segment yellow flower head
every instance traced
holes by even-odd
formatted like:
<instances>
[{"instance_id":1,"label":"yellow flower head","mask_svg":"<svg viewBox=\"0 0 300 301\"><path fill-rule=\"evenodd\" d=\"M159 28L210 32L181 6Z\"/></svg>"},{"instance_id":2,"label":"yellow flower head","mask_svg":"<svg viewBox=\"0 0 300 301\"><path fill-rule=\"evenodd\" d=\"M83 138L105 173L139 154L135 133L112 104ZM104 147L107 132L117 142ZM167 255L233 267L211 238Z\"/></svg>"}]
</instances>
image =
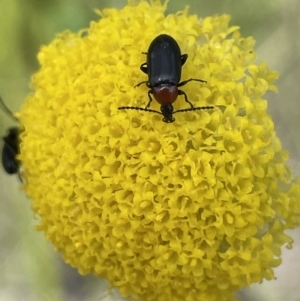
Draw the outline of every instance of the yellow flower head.
<instances>
[{"instance_id":1,"label":"yellow flower head","mask_svg":"<svg viewBox=\"0 0 300 301\"><path fill-rule=\"evenodd\" d=\"M291 246L293 240L283 231L299 225L300 183L294 179L285 163L288 157L274 131L274 124L266 111L267 103L263 96L267 90L277 90L273 83L278 73L269 70L265 63L254 64L253 38L242 38L237 27L229 27L229 17L225 15L201 19L185 11L165 16L166 4L142 2L130 3L121 10L109 9L99 12L101 19L97 22L92 22L89 28L76 34L68 32L61 33L50 45L42 47L38 57L41 68L32 78L33 93L29 96L20 113L21 133L20 159L24 168L25 191L32 200L32 208L40 218L38 229L43 231L67 262L84 274L91 273L108 279L113 287L118 287L122 295L145 301L225 301L232 300L233 292L254 282L274 278L273 268L280 263L281 245ZM138 67L147 60L145 53L154 38L163 33L172 36L180 46L182 54L188 53L188 58L182 69L182 79L199 78L208 82L202 83L193 81L182 87L194 106L214 106L213 110L179 112L174 123L164 123L160 114L136 110L120 111L117 107L126 106L145 107L148 102L148 88L144 85L134 88L139 82L149 79ZM175 111L190 107L181 94L174 104ZM149 109L160 111L160 106L154 99Z\"/></svg>"}]
</instances>

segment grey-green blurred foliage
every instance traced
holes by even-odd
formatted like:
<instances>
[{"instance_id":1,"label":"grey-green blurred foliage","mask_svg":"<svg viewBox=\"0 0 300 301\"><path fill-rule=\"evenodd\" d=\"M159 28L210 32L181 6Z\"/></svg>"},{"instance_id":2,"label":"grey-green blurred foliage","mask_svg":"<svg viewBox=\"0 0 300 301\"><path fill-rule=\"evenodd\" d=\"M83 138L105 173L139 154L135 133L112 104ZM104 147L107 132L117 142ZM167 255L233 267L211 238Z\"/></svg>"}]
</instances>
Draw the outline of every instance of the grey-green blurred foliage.
<instances>
[{"instance_id":1,"label":"grey-green blurred foliage","mask_svg":"<svg viewBox=\"0 0 300 301\"><path fill-rule=\"evenodd\" d=\"M1 198L0 227L0 301L28 300L32 301L89 300L100 300L107 284L92 276L81 276L73 269L64 264L52 246L46 242L42 234L34 230L35 221L30 209L30 203L20 189L20 184L17 177L6 176L1 169L0 178L0 194ZM299 173L300 149L300 137L298 127L300 115L298 80L299 81L300 50L298 34L300 29L299 23L300 7L300 0L197 0L184 1L169 0L168 12L173 13L189 5L190 12L202 17L214 14L228 13L232 16L231 25L239 25L244 36L253 35L257 41L258 60L265 60L272 69L279 69L282 75L278 83L281 94L272 94L269 109L276 122L276 127L285 147L290 148L292 156L291 164ZM127 4L125 0L109 1L105 0L0 0L0 94L9 108L16 112L30 91L30 77L38 68L36 56L41 45L49 43L56 34L66 29L77 31L88 26L91 21L99 18L94 12L94 8L116 7L120 8ZM281 283L273 293L263 284L253 293L249 292L241 293L242 300L281 300L285 287ZM4 112L0 112L0 135L3 136L8 126L16 125ZM297 285L288 291L295 290L287 300L292 301L300 300L299 289Z\"/></svg>"}]
</instances>

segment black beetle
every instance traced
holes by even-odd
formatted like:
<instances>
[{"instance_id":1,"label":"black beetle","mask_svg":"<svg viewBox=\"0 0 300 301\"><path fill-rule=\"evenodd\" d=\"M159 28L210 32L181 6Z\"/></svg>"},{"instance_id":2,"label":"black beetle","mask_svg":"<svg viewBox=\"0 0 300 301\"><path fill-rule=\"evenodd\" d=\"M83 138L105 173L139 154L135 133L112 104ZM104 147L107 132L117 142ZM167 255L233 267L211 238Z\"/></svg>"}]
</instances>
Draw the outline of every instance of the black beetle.
<instances>
[{"instance_id":1,"label":"black beetle","mask_svg":"<svg viewBox=\"0 0 300 301\"><path fill-rule=\"evenodd\" d=\"M12 127L8 129L8 131L7 135L3 137L4 145L2 151L2 165L6 173L11 174L19 174L19 170L20 164L19 160L17 160L17 156L19 153L19 128L17 127ZM9 116L15 120L18 120L13 115L11 111L7 108L3 101L1 97L0 98L0 102L4 110Z\"/></svg>"},{"instance_id":2,"label":"black beetle","mask_svg":"<svg viewBox=\"0 0 300 301\"><path fill-rule=\"evenodd\" d=\"M5 171L9 174L16 174L19 172L19 168L20 164L16 157L19 152L19 128L17 127L13 127L8 129L8 133L7 135L3 137L4 143L4 145L2 151L2 164Z\"/></svg>"},{"instance_id":3,"label":"black beetle","mask_svg":"<svg viewBox=\"0 0 300 301\"><path fill-rule=\"evenodd\" d=\"M181 74L181 70L188 57L187 53L182 55L179 46L175 39L168 35L163 34L156 37L150 44L147 54L147 62L143 63L140 67L141 70L148 75L148 80L141 82L134 87L138 87L142 84L146 84L149 89L148 93L149 101L145 108L128 106L118 107L119 110L133 109L157 113L163 115L163 121L167 123L171 123L175 121L173 114L180 112L213 109L213 106L195 107L192 104L188 99L186 93L178 88L191 81L198 81L206 84L206 80L191 78L187 80L180 82ZM172 104L177 99L178 95L183 95L190 108L175 111ZM161 112L149 109L152 100L151 93L155 99L161 106L160 108Z\"/></svg>"}]
</instances>

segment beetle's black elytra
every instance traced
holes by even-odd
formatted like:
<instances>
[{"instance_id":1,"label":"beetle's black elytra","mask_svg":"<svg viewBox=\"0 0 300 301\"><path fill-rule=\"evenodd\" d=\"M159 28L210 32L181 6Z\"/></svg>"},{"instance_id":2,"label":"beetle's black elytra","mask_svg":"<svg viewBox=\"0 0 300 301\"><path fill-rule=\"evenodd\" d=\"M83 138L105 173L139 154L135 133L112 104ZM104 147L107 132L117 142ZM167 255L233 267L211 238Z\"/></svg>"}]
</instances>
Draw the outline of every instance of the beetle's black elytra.
<instances>
[{"instance_id":1,"label":"beetle's black elytra","mask_svg":"<svg viewBox=\"0 0 300 301\"><path fill-rule=\"evenodd\" d=\"M138 110L157 113L163 115L163 122L170 123L175 121L173 114L180 112L199 110L204 110L213 109L213 106L195 107L193 105L188 99L186 93L178 88L191 81L198 81L206 84L206 80L191 78L187 80L180 82L181 74L181 70L188 57L187 53L182 55L179 46L175 40L170 35L163 34L156 37L150 44L147 54L147 62L143 63L140 67L141 70L148 75L148 80L138 83L135 87L146 84L149 89L148 93L149 101L145 108L130 106L119 107L118 110L128 110L126 109ZM185 100L190 106L191 108L174 111L173 104L179 95L183 95ZM161 112L149 109L152 99L151 93L155 99L161 106L160 108Z\"/></svg>"},{"instance_id":2,"label":"beetle's black elytra","mask_svg":"<svg viewBox=\"0 0 300 301\"><path fill-rule=\"evenodd\" d=\"M2 151L2 164L5 171L9 174L17 174L19 171L20 164L18 160L17 161L17 156L19 153L19 131L18 127L13 127L8 129L8 131L7 135L3 137L4 143L4 145Z\"/></svg>"},{"instance_id":3,"label":"beetle's black elytra","mask_svg":"<svg viewBox=\"0 0 300 301\"><path fill-rule=\"evenodd\" d=\"M3 138L4 143L2 151L2 165L4 169L7 174L19 174L20 163L17 159L17 155L19 154L19 128L17 127L13 127L9 128L7 133ZM0 98L0 102L4 110L12 119L17 120L13 115L11 111L7 108L3 101L1 97Z\"/></svg>"}]
</instances>

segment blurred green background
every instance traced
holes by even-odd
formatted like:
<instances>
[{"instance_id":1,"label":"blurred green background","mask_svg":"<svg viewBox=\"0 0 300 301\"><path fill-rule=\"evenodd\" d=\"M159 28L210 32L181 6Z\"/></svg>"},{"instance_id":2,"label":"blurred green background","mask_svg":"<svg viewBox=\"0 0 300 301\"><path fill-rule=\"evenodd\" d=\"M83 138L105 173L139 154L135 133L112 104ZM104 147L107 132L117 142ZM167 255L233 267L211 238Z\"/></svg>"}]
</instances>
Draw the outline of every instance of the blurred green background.
<instances>
[{"instance_id":1,"label":"blurred green background","mask_svg":"<svg viewBox=\"0 0 300 301\"><path fill-rule=\"evenodd\" d=\"M14 176L7 176L1 169L0 174L0 301L35 301L120 300L117 295L109 296L104 281L91 276L79 276L76 270L65 265L52 246L45 241L42 234L34 230L35 221L30 209L30 202L21 190L18 178ZM169 0L168 13L173 13L189 4L191 12L203 17L213 14L229 13L232 17L231 25L240 25L243 36L253 35L256 40L257 61L265 60L270 68L279 71L281 75L277 83L280 94L270 93L266 96L269 101L269 112L274 118L277 132L284 146L291 154L290 163L296 173L300 175L300 133L299 129L300 111L300 93L299 89L300 67L300 0L252 0L199 0L181 1ZM0 94L11 111L17 111L30 90L29 84L31 75L38 69L36 55L41 45L49 43L57 33L66 29L77 31L88 26L89 22L98 18L93 9L109 7L124 7L126 0L105 1L85 0L0 0ZM251 300L280 301L284 298L288 301L300 301L300 263L298 254L300 250L300 231L296 230L291 232L296 241L294 249L290 251L283 250L283 263L276 271L278 277L277 281L266 282L238 293L243 301ZM16 124L4 112L0 112L0 136L4 135L7 128ZM4 145L1 140L0 149Z\"/></svg>"}]
</instances>

